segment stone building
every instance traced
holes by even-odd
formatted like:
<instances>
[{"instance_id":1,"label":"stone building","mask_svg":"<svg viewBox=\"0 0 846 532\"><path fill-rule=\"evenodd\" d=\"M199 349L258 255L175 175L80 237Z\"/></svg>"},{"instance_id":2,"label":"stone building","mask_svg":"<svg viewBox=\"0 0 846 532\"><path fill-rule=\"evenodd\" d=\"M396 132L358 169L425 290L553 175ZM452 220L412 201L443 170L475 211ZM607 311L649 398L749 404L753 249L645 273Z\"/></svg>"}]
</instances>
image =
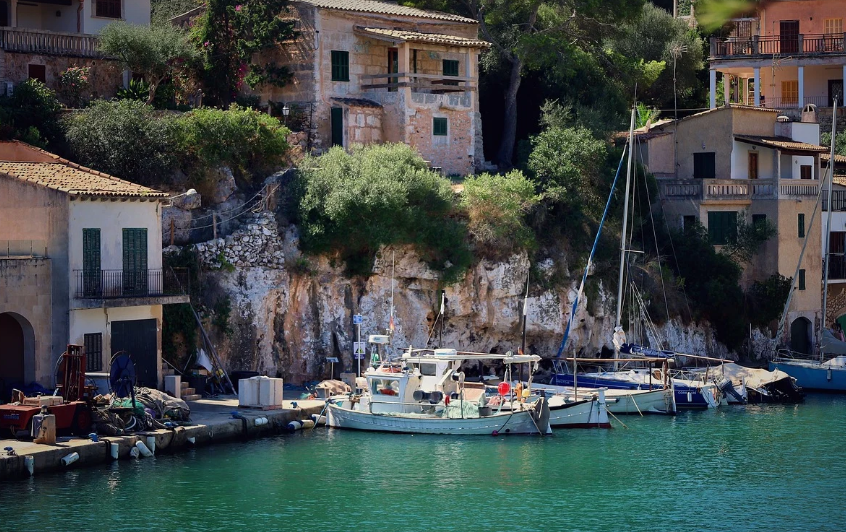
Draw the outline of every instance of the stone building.
<instances>
[{"instance_id":1,"label":"stone building","mask_svg":"<svg viewBox=\"0 0 846 532\"><path fill-rule=\"evenodd\" d=\"M741 106L725 106L700 113L675 121L665 121L640 132L639 136L644 145L644 163L657 179L661 204L667 222L671 227L682 228L689 224L700 223L707 228L712 241L718 248L736 237L738 224L742 221L753 224L768 221L776 227L777 235L765 243L760 251L745 268L742 281L747 287L776 273L795 280L796 287L785 328L789 331L791 344L796 351L811 353L821 318L823 259L822 238L810 236L801 266L796 276L797 265L807 234L819 235L824 233L818 215L812 228L811 223L821 185L821 155L828 149L819 145L820 127L813 115L806 115L803 122L791 121L774 110Z\"/></svg>"},{"instance_id":2,"label":"stone building","mask_svg":"<svg viewBox=\"0 0 846 532\"><path fill-rule=\"evenodd\" d=\"M182 289L187 281L162 267L161 208L168 195L78 165L20 142L0 142L0 340L0 394L8 386L34 382L51 388L55 363L68 344L85 345L89 373L107 370L110 356L119 351L128 351L135 359L140 385L159 386L162 377L161 356L162 304L189 302Z\"/></svg>"},{"instance_id":3,"label":"stone building","mask_svg":"<svg viewBox=\"0 0 846 532\"><path fill-rule=\"evenodd\" d=\"M90 81L92 94L101 97L113 96L118 88L128 82L128 73L124 73L116 61L105 58L98 52L98 34L109 23L120 19L133 24L150 25L150 0L0 0L0 94L8 94L19 83L31 78L39 79L53 89L57 89L59 74L71 66L91 66Z\"/></svg>"},{"instance_id":4,"label":"stone building","mask_svg":"<svg viewBox=\"0 0 846 532\"><path fill-rule=\"evenodd\" d=\"M289 121L310 131L311 149L321 152L334 145L350 147L356 144L401 142L413 145L432 166L441 168L445 174L467 175L483 164L482 134L478 100L479 54L490 45L478 38L477 20L455 15L400 6L395 3L371 0L298 0L291 3L290 12L282 15L296 21L298 37L262 59L289 67L294 77L285 87L261 86L255 91L263 103L272 102L277 110L286 104L290 110ZM185 24L203 10L199 8L172 20L177 24Z\"/></svg>"}]
</instances>

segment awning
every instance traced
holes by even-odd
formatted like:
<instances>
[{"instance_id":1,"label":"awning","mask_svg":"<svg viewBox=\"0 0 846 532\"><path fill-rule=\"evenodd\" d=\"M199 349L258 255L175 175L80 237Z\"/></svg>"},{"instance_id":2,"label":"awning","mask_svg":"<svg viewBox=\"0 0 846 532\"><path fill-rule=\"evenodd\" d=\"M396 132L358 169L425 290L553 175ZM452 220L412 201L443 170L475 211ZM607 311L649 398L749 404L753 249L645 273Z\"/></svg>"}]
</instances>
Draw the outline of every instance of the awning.
<instances>
[{"instance_id":1,"label":"awning","mask_svg":"<svg viewBox=\"0 0 846 532\"><path fill-rule=\"evenodd\" d=\"M824 153L830 149L822 146L804 143L795 141L788 137L779 137L775 136L771 137L762 136L740 135L734 135L735 140L745 143L772 149L780 150L784 152L799 152L804 155L810 155L814 153Z\"/></svg>"},{"instance_id":2,"label":"awning","mask_svg":"<svg viewBox=\"0 0 846 532\"><path fill-rule=\"evenodd\" d=\"M413 43L436 44L456 47L475 48L488 48L492 45L485 41L444 34L426 33L403 30L356 26L353 31L359 35L393 43L395 45L405 42Z\"/></svg>"}]
</instances>

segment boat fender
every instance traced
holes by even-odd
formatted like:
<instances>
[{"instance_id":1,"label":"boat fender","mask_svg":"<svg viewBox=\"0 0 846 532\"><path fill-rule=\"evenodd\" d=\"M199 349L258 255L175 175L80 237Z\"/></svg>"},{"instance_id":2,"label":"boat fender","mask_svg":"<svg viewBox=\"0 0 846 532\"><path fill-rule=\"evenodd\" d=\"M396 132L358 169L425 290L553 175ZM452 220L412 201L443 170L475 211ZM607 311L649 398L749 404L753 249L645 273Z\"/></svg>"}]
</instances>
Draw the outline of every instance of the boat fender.
<instances>
[{"instance_id":1,"label":"boat fender","mask_svg":"<svg viewBox=\"0 0 846 532\"><path fill-rule=\"evenodd\" d=\"M302 423L303 429L310 429L314 428L315 424L315 422L314 421L309 419L310 420L303 420Z\"/></svg>"},{"instance_id":2,"label":"boat fender","mask_svg":"<svg viewBox=\"0 0 846 532\"><path fill-rule=\"evenodd\" d=\"M136 447L132 447L130 451L130 457L137 459L139 458L140 454L140 452L138 448Z\"/></svg>"},{"instance_id":3,"label":"boat fender","mask_svg":"<svg viewBox=\"0 0 846 532\"><path fill-rule=\"evenodd\" d=\"M25 467L27 470L30 476L34 476L34 457L32 456L25 456L24 459Z\"/></svg>"},{"instance_id":4,"label":"boat fender","mask_svg":"<svg viewBox=\"0 0 846 532\"><path fill-rule=\"evenodd\" d=\"M452 400L456 400L460 399L460 394L457 392L452 392L450 395L450 399Z\"/></svg>"},{"instance_id":5,"label":"boat fender","mask_svg":"<svg viewBox=\"0 0 846 532\"><path fill-rule=\"evenodd\" d=\"M450 403L450 398L449 396L445 396L443 400L445 405L448 406Z\"/></svg>"},{"instance_id":6,"label":"boat fender","mask_svg":"<svg viewBox=\"0 0 846 532\"><path fill-rule=\"evenodd\" d=\"M136 442L135 446L143 457L149 457L153 456L153 454L149 448L144 443L144 442L140 440Z\"/></svg>"},{"instance_id":7,"label":"boat fender","mask_svg":"<svg viewBox=\"0 0 846 532\"><path fill-rule=\"evenodd\" d=\"M155 455L156 447L156 440L155 436L148 436L146 439L146 444L149 449L153 455Z\"/></svg>"},{"instance_id":8,"label":"boat fender","mask_svg":"<svg viewBox=\"0 0 846 532\"><path fill-rule=\"evenodd\" d=\"M117 443L112 442L111 444L110 442L110 454L112 458L112 459L117 460L119 457L119 444Z\"/></svg>"},{"instance_id":9,"label":"boat fender","mask_svg":"<svg viewBox=\"0 0 846 532\"><path fill-rule=\"evenodd\" d=\"M297 420L293 420L295 421L290 421L287 425L287 430L291 432L294 432L303 428L303 423Z\"/></svg>"},{"instance_id":10,"label":"boat fender","mask_svg":"<svg viewBox=\"0 0 846 532\"><path fill-rule=\"evenodd\" d=\"M61 459L62 465L66 467L74 463L79 460L79 455L76 451L65 456Z\"/></svg>"},{"instance_id":11,"label":"boat fender","mask_svg":"<svg viewBox=\"0 0 846 532\"><path fill-rule=\"evenodd\" d=\"M831 381L832 379L832 370L833 369L829 368L827 370L827 381Z\"/></svg>"}]
</instances>

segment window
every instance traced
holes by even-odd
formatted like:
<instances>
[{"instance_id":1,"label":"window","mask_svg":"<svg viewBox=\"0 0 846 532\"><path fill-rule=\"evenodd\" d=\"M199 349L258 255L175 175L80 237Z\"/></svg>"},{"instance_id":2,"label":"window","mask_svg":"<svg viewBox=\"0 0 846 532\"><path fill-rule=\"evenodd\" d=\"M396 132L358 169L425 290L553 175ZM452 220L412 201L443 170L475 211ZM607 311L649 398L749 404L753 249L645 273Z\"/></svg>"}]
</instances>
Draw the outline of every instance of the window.
<instances>
[{"instance_id":1,"label":"window","mask_svg":"<svg viewBox=\"0 0 846 532\"><path fill-rule=\"evenodd\" d=\"M333 107L331 110L331 138L332 146L343 146L343 108L337 107Z\"/></svg>"},{"instance_id":2,"label":"window","mask_svg":"<svg viewBox=\"0 0 846 532\"><path fill-rule=\"evenodd\" d=\"M798 289L801 290L805 290L806 288L805 269L801 269L799 270L798 281Z\"/></svg>"},{"instance_id":3,"label":"window","mask_svg":"<svg viewBox=\"0 0 846 532\"><path fill-rule=\"evenodd\" d=\"M753 227L757 227L766 225L767 220L767 216L764 214L753 214L752 217L752 223Z\"/></svg>"},{"instance_id":4,"label":"window","mask_svg":"<svg viewBox=\"0 0 846 532\"><path fill-rule=\"evenodd\" d=\"M28 78L38 80L46 84L46 66L44 65L28 64Z\"/></svg>"},{"instance_id":5,"label":"window","mask_svg":"<svg viewBox=\"0 0 846 532\"><path fill-rule=\"evenodd\" d=\"M694 153L694 162L693 177L699 179L715 179L715 152L706 152L704 153Z\"/></svg>"},{"instance_id":6,"label":"window","mask_svg":"<svg viewBox=\"0 0 846 532\"><path fill-rule=\"evenodd\" d=\"M443 59L443 75L457 77L459 74L459 61L455 60L451 60ZM457 86L459 82L455 81L444 81L442 84L447 85Z\"/></svg>"},{"instance_id":7,"label":"window","mask_svg":"<svg viewBox=\"0 0 846 532\"><path fill-rule=\"evenodd\" d=\"M843 18L829 18L824 20L824 51L842 51L843 23Z\"/></svg>"},{"instance_id":8,"label":"window","mask_svg":"<svg viewBox=\"0 0 846 532\"><path fill-rule=\"evenodd\" d=\"M737 211L717 211L708 213L708 231L712 244L719 245L724 245L735 240L737 232Z\"/></svg>"},{"instance_id":9,"label":"window","mask_svg":"<svg viewBox=\"0 0 846 532\"><path fill-rule=\"evenodd\" d=\"M421 375L426 376L437 376L437 365L433 363L421 363L420 366Z\"/></svg>"},{"instance_id":10,"label":"window","mask_svg":"<svg viewBox=\"0 0 846 532\"><path fill-rule=\"evenodd\" d=\"M804 238L805 236L805 215L803 214L798 214L797 223L798 221L798 237L800 238Z\"/></svg>"},{"instance_id":11,"label":"window","mask_svg":"<svg viewBox=\"0 0 846 532\"><path fill-rule=\"evenodd\" d=\"M101 253L100 228L84 228L83 231L83 295L89 297L101 296Z\"/></svg>"},{"instance_id":12,"label":"window","mask_svg":"<svg viewBox=\"0 0 846 532\"><path fill-rule=\"evenodd\" d=\"M696 225L697 221L695 215L684 215L682 218L682 229L686 231L692 230Z\"/></svg>"},{"instance_id":13,"label":"window","mask_svg":"<svg viewBox=\"0 0 846 532\"><path fill-rule=\"evenodd\" d=\"M798 102L798 80L789 80L781 82L781 101L782 105L796 105Z\"/></svg>"},{"instance_id":14,"label":"window","mask_svg":"<svg viewBox=\"0 0 846 532\"><path fill-rule=\"evenodd\" d=\"M808 180L812 179L812 166L810 165L801 165L800 168L800 175L801 179L805 179Z\"/></svg>"},{"instance_id":15,"label":"window","mask_svg":"<svg viewBox=\"0 0 846 532\"><path fill-rule=\"evenodd\" d=\"M97 372L102 371L102 333L95 333L93 334L84 334L84 350L86 357L86 371L91 372Z\"/></svg>"},{"instance_id":16,"label":"window","mask_svg":"<svg viewBox=\"0 0 846 532\"><path fill-rule=\"evenodd\" d=\"M758 179L758 153L750 151L748 154L748 179Z\"/></svg>"},{"instance_id":17,"label":"window","mask_svg":"<svg viewBox=\"0 0 846 532\"><path fill-rule=\"evenodd\" d=\"M100 17L117 19L121 19L121 6L122 0L96 0L95 4L96 10L96 16Z\"/></svg>"},{"instance_id":18,"label":"window","mask_svg":"<svg viewBox=\"0 0 846 532\"><path fill-rule=\"evenodd\" d=\"M824 33L827 34L838 34L838 35L843 33L843 18L828 18L824 20Z\"/></svg>"},{"instance_id":19,"label":"window","mask_svg":"<svg viewBox=\"0 0 846 532\"><path fill-rule=\"evenodd\" d=\"M349 52L345 51L333 51L331 53L331 81L341 81L345 82L349 81Z\"/></svg>"},{"instance_id":20,"label":"window","mask_svg":"<svg viewBox=\"0 0 846 532\"><path fill-rule=\"evenodd\" d=\"M448 119L444 118L435 117L433 120L433 136L448 136Z\"/></svg>"}]
</instances>

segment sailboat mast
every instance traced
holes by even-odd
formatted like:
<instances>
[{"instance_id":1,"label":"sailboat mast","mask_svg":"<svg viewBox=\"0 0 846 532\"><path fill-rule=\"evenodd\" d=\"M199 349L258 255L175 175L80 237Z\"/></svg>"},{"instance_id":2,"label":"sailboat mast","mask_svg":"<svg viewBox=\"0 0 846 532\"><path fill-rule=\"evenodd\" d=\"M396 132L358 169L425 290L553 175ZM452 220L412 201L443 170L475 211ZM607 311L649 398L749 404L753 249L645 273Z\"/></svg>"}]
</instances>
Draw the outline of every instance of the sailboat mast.
<instances>
[{"instance_id":1,"label":"sailboat mast","mask_svg":"<svg viewBox=\"0 0 846 532\"><path fill-rule=\"evenodd\" d=\"M819 334L820 346L820 360L823 359L822 335L826 325L827 303L827 291L829 272L831 220L832 220L832 198L833 178L835 163L835 144L837 112L837 98L833 99L833 109L831 139L831 148L828 172L827 206L828 208L826 230L825 229L824 270L823 295L822 316L820 323L820 330Z\"/></svg>"},{"instance_id":2,"label":"sailboat mast","mask_svg":"<svg viewBox=\"0 0 846 532\"><path fill-rule=\"evenodd\" d=\"M522 313L522 337L521 354L526 354L526 338L527 316L528 298L529 286L530 274L531 273L527 272L527 279L526 290L523 304ZM521 370L522 372L522 365Z\"/></svg>"},{"instance_id":3,"label":"sailboat mast","mask_svg":"<svg viewBox=\"0 0 846 532\"><path fill-rule=\"evenodd\" d=\"M632 155L633 151L633 134L635 123L636 109L633 105L631 117L629 135L629 149L625 193L623 217L623 224L621 234L621 247L616 316L616 326L621 327L623 293L625 272L626 250L626 239L631 178L633 159ZM619 351L615 349L615 359L619 358ZM614 370L618 369L616 361Z\"/></svg>"}]
</instances>

